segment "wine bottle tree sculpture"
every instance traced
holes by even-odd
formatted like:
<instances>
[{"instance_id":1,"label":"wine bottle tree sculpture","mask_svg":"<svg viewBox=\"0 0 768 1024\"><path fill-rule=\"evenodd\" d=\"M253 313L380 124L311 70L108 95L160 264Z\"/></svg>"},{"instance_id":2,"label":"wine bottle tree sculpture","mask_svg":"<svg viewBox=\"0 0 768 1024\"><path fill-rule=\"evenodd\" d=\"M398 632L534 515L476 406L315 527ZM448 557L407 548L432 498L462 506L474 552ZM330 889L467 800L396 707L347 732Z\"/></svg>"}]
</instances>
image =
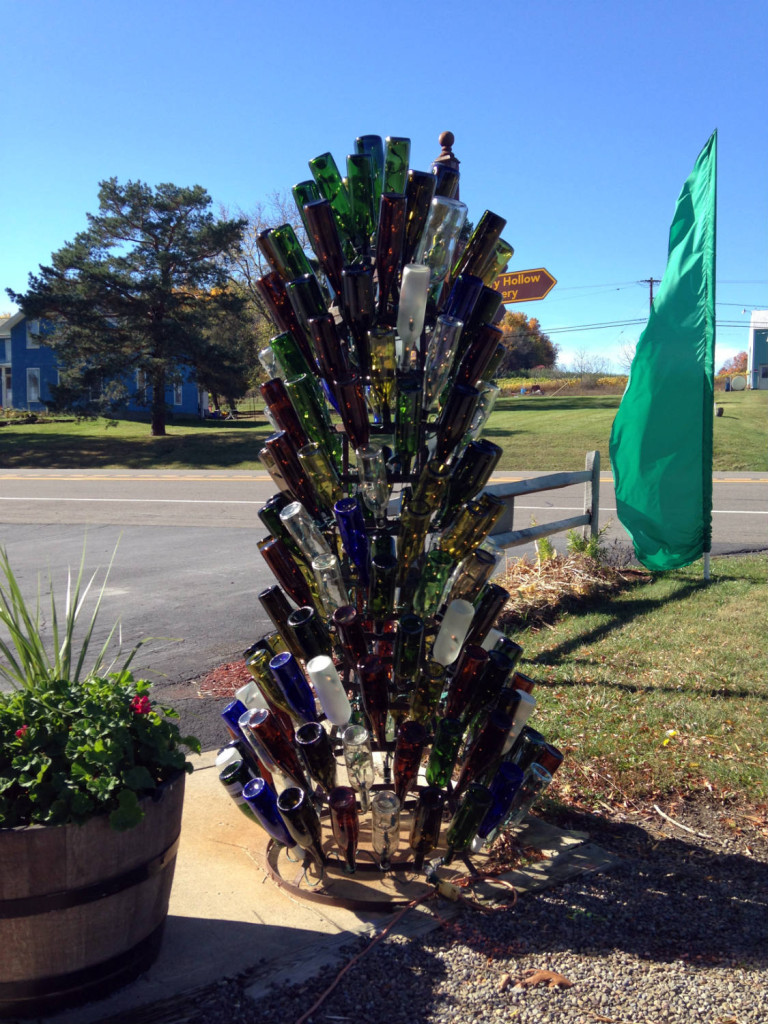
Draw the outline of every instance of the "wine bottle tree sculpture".
<instances>
[{"instance_id":1,"label":"wine bottle tree sculpture","mask_svg":"<svg viewBox=\"0 0 768 1024\"><path fill-rule=\"evenodd\" d=\"M531 681L515 669L522 649L492 627L509 594L491 579L500 554L488 538L504 504L484 490L502 449L480 436L498 391L492 377L503 353L500 294L490 286L514 253L501 236L506 220L487 210L462 246L467 207L458 197L459 176L450 133L442 134L443 153L428 172L411 169L409 139L359 136L342 176L330 152L308 161L312 176L292 189L313 252L306 252L290 224L262 231L257 242L272 270L256 283L279 331L259 356L270 378L260 389L274 430L259 454L277 490L258 513L267 532L257 546L278 581L257 596L275 630L244 653L253 681L222 713L233 740L219 755L222 780L247 812L255 815L278 846L302 853L316 880L332 867L352 873L366 867L358 850L361 817L370 814L368 863L383 871L420 870L428 857L446 864L489 842L504 824L520 822L563 758L526 720L535 706Z\"/></svg>"}]
</instances>

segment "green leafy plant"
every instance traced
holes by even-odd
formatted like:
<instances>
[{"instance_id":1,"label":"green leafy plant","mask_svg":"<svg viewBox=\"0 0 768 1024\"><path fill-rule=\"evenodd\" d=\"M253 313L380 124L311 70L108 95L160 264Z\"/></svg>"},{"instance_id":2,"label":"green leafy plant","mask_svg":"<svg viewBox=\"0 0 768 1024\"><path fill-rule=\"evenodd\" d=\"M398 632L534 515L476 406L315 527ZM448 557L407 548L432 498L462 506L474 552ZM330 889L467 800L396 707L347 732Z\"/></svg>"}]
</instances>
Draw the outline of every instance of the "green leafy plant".
<instances>
[{"instance_id":1,"label":"green leafy plant","mask_svg":"<svg viewBox=\"0 0 768 1024\"><path fill-rule=\"evenodd\" d=\"M539 538L535 542L535 546L539 561L544 561L555 558L557 553L555 547L547 536Z\"/></svg>"},{"instance_id":2,"label":"green leafy plant","mask_svg":"<svg viewBox=\"0 0 768 1024\"><path fill-rule=\"evenodd\" d=\"M108 651L120 624L115 624L89 668L85 667L109 572L108 568L94 610L81 638L76 638L76 628L95 575L83 586L84 556L74 585L70 574L63 617L58 612L50 579L52 651L48 650L42 637L40 593L33 610L27 605L4 550L0 552L0 620L10 639L0 639L0 651L6 664L0 664L0 673L13 689L0 695L0 828L32 824L82 823L97 814L108 813L111 825L120 830L135 826L143 816L140 800L179 771L193 769L186 759L185 748L200 752L197 739L180 734L174 710L150 700L151 683L134 678L128 667L140 645L135 646L117 669L107 662Z\"/></svg>"},{"instance_id":3,"label":"green leafy plant","mask_svg":"<svg viewBox=\"0 0 768 1024\"><path fill-rule=\"evenodd\" d=\"M610 524L606 524L596 535L591 535L588 539L582 536L582 534L576 530L569 530L567 536L567 549L570 553L579 554L583 554L597 561L603 561L605 554L603 543L603 538Z\"/></svg>"}]
</instances>

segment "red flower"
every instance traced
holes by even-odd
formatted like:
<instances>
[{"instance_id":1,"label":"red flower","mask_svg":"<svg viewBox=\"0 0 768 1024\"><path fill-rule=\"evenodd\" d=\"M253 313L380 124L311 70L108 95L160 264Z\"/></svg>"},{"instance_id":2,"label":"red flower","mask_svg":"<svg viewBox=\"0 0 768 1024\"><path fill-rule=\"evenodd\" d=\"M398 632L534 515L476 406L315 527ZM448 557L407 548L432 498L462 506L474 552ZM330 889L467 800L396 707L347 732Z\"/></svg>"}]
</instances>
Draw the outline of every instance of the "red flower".
<instances>
[{"instance_id":1,"label":"red flower","mask_svg":"<svg viewBox=\"0 0 768 1024\"><path fill-rule=\"evenodd\" d=\"M23 738L27 732L29 728L28 724L23 724L20 728L16 730L15 735L18 738Z\"/></svg>"},{"instance_id":2,"label":"red flower","mask_svg":"<svg viewBox=\"0 0 768 1024\"><path fill-rule=\"evenodd\" d=\"M133 711L138 714L148 714L151 710L151 703L149 697L136 695L130 702L130 706Z\"/></svg>"}]
</instances>

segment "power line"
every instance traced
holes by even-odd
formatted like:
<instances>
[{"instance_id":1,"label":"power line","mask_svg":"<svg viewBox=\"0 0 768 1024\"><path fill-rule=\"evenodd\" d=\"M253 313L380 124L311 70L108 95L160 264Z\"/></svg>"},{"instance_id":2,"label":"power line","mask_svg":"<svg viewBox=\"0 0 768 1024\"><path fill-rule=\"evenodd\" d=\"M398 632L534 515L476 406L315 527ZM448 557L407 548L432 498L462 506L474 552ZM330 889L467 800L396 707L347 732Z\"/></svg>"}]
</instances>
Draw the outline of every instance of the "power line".
<instances>
[{"instance_id":1,"label":"power line","mask_svg":"<svg viewBox=\"0 0 768 1024\"><path fill-rule=\"evenodd\" d=\"M581 325L557 327L546 329L542 328L543 332L547 334L589 330L605 329L615 327L621 327L633 325L644 324L648 321L645 318L631 320L610 322L602 323L596 323Z\"/></svg>"},{"instance_id":2,"label":"power line","mask_svg":"<svg viewBox=\"0 0 768 1024\"><path fill-rule=\"evenodd\" d=\"M592 330L598 330L647 324L647 318L630 320L587 324L547 328L542 325L541 329L543 334L578 332ZM748 324L742 321L716 320L716 326L723 328L737 328L744 329L748 328Z\"/></svg>"},{"instance_id":3,"label":"power line","mask_svg":"<svg viewBox=\"0 0 768 1024\"><path fill-rule=\"evenodd\" d=\"M612 288L627 287L636 285L637 281L630 281L628 282L620 282L596 284L589 285L558 287L558 292L574 290L584 290L598 288Z\"/></svg>"}]
</instances>

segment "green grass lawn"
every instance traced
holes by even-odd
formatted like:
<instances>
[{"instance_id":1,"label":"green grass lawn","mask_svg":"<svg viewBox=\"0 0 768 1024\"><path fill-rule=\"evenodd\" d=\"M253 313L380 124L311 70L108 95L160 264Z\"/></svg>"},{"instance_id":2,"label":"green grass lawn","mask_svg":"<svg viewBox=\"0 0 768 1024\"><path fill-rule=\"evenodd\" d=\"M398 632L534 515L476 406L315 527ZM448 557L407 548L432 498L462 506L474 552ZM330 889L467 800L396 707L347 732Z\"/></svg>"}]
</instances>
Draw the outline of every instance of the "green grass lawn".
<instances>
[{"instance_id":1,"label":"green grass lawn","mask_svg":"<svg viewBox=\"0 0 768 1024\"><path fill-rule=\"evenodd\" d=\"M768 797L768 733L765 727L768 693L765 670L768 654L768 567L763 556L713 558L711 583L702 581L701 564L663 574L582 612L566 614L550 627L511 634L525 648L520 670L537 681L535 727L569 755L557 777L564 798L647 801L659 794L712 790L757 802Z\"/></svg>"},{"instance_id":2,"label":"green grass lawn","mask_svg":"<svg viewBox=\"0 0 768 1024\"><path fill-rule=\"evenodd\" d=\"M251 469L259 467L257 450L271 429L261 414L252 419L236 421L194 421L169 424L166 438L151 438L148 424L125 420L103 420L61 423L11 424L0 428L0 468L137 468L180 469L210 468ZM484 435L504 448L500 470L566 471L583 469L586 451L599 449L604 467L608 468L608 439L620 396L598 395L592 396L519 396L499 399ZM768 391L718 392L718 403L723 405L724 415L714 419L714 470L768 471Z\"/></svg>"},{"instance_id":3,"label":"green grass lawn","mask_svg":"<svg viewBox=\"0 0 768 1024\"><path fill-rule=\"evenodd\" d=\"M484 436L501 446L504 452L498 468L505 470L521 470L572 471L584 468L584 454L591 449L600 450L603 468L609 469L608 446L612 422L620 403L620 396L596 395L592 397L573 396L553 397L520 396L498 399ZM717 402L723 406L723 416L714 418L714 445L713 468L717 471L768 471L768 391L717 392Z\"/></svg>"},{"instance_id":4,"label":"green grass lawn","mask_svg":"<svg viewBox=\"0 0 768 1024\"><path fill-rule=\"evenodd\" d=\"M216 421L210 420L168 425L166 437L151 437L148 424L133 421L100 419L77 422L10 425L0 428L0 468L204 469L262 469L257 452L272 429L263 418L244 422Z\"/></svg>"}]
</instances>

